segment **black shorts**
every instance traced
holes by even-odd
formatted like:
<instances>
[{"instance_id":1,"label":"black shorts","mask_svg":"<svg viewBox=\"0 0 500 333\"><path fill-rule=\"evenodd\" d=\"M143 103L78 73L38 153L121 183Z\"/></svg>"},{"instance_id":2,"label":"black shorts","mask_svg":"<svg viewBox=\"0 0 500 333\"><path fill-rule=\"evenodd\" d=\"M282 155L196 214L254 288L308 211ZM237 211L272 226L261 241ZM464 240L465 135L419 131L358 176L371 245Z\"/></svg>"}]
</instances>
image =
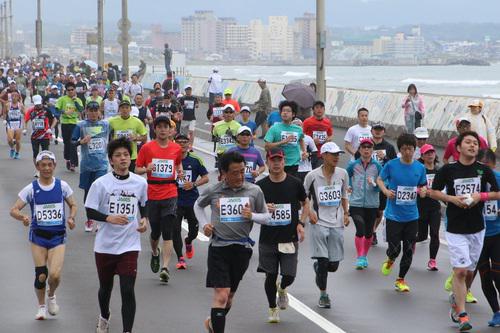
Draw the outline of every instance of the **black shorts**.
<instances>
[{"instance_id":1,"label":"black shorts","mask_svg":"<svg viewBox=\"0 0 500 333\"><path fill-rule=\"evenodd\" d=\"M231 245L220 247L209 246L207 262L208 270L206 280L206 288L230 288L231 292L235 292L246 271L248 268L250 259L252 255L253 250L242 245L233 244Z\"/></svg>"},{"instance_id":2,"label":"black shorts","mask_svg":"<svg viewBox=\"0 0 500 333\"><path fill-rule=\"evenodd\" d=\"M40 146L42 150L49 150L50 140L48 139L32 139L31 141L33 153L33 158L35 159L40 151Z\"/></svg>"},{"instance_id":3,"label":"black shorts","mask_svg":"<svg viewBox=\"0 0 500 333\"><path fill-rule=\"evenodd\" d=\"M381 211L385 210L387 202L387 198L381 191L379 194L379 206L378 210Z\"/></svg>"},{"instance_id":4,"label":"black shorts","mask_svg":"<svg viewBox=\"0 0 500 333\"><path fill-rule=\"evenodd\" d=\"M162 200L148 200L147 204L148 214L151 230L151 238L154 240L158 240L161 234L164 240L172 240L173 234L173 230L176 219L177 201L177 197L173 197L168 199Z\"/></svg>"},{"instance_id":5,"label":"black shorts","mask_svg":"<svg viewBox=\"0 0 500 333\"><path fill-rule=\"evenodd\" d=\"M298 258L298 243L294 242L295 249L295 253L283 253L279 252L278 248L278 244L271 244L259 243L259 263L257 271L260 272L272 274L278 274L279 271L282 276L289 276L296 277Z\"/></svg>"}]
</instances>

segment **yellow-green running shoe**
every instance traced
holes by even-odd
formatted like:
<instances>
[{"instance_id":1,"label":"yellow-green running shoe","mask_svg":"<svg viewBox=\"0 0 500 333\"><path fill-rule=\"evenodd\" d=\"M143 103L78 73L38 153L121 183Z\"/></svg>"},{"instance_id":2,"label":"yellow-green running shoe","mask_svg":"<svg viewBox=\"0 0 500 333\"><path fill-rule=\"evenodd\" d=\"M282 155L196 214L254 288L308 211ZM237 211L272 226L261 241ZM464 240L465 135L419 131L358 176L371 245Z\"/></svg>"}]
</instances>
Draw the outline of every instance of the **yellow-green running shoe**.
<instances>
[{"instance_id":1,"label":"yellow-green running shoe","mask_svg":"<svg viewBox=\"0 0 500 333\"><path fill-rule=\"evenodd\" d=\"M399 292L409 292L410 290L410 288L407 284L404 279L397 279L395 282L395 290Z\"/></svg>"},{"instance_id":2,"label":"yellow-green running shoe","mask_svg":"<svg viewBox=\"0 0 500 333\"><path fill-rule=\"evenodd\" d=\"M394 263L395 262L388 258L383 262L381 269L381 273L385 276L388 276L391 272L392 271L392 267Z\"/></svg>"},{"instance_id":3,"label":"yellow-green running shoe","mask_svg":"<svg viewBox=\"0 0 500 333\"><path fill-rule=\"evenodd\" d=\"M466 303L476 303L478 302L477 297L476 299L470 290L468 290L466 297Z\"/></svg>"},{"instance_id":4,"label":"yellow-green running shoe","mask_svg":"<svg viewBox=\"0 0 500 333\"><path fill-rule=\"evenodd\" d=\"M453 272L452 272L445 281L444 286L445 291L450 292L452 292L452 288L453 274L454 276Z\"/></svg>"}]
</instances>

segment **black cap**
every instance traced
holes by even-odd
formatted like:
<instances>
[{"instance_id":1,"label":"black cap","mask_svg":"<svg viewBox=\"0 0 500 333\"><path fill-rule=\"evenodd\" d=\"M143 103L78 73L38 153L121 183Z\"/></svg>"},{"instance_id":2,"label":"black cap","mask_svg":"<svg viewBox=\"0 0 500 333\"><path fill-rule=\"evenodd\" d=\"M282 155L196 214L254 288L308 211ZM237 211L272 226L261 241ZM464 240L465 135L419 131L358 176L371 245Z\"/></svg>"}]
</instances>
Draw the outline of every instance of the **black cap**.
<instances>
[{"instance_id":1,"label":"black cap","mask_svg":"<svg viewBox=\"0 0 500 333\"><path fill-rule=\"evenodd\" d=\"M91 101L87 103L86 108L89 109L99 109L99 103L95 101Z\"/></svg>"},{"instance_id":2,"label":"black cap","mask_svg":"<svg viewBox=\"0 0 500 333\"><path fill-rule=\"evenodd\" d=\"M284 151L280 148L273 148L269 150L268 149L266 156L266 158L271 158L271 159L275 157L279 157L284 158L285 156Z\"/></svg>"},{"instance_id":3,"label":"black cap","mask_svg":"<svg viewBox=\"0 0 500 333\"><path fill-rule=\"evenodd\" d=\"M325 107L325 105L323 101L317 100L319 101L315 101L313 105L313 108L318 105L322 106L320 107Z\"/></svg>"},{"instance_id":4,"label":"black cap","mask_svg":"<svg viewBox=\"0 0 500 333\"><path fill-rule=\"evenodd\" d=\"M171 126L170 119L167 117L162 115L155 118L154 123L154 127L155 127L162 122L163 122L167 123L170 128Z\"/></svg>"},{"instance_id":5,"label":"black cap","mask_svg":"<svg viewBox=\"0 0 500 333\"><path fill-rule=\"evenodd\" d=\"M379 121L378 121L374 123L373 123L371 127L374 128L378 128L385 129L385 126L383 122Z\"/></svg>"},{"instance_id":6,"label":"black cap","mask_svg":"<svg viewBox=\"0 0 500 333\"><path fill-rule=\"evenodd\" d=\"M187 135L180 133L176 135L175 139L176 141L179 140L189 140L189 137Z\"/></svg>"},{"instance_id":7,"label":"black cap","mask_svg":"<svg viewBox=\"0 0 500 333\"><path fill-rule=\"evenodd\" d=\"M122 100L119 105L119 107L124 106L124 105L131 106L131 103L127 100Z\"/></svg>"}]
</instances>

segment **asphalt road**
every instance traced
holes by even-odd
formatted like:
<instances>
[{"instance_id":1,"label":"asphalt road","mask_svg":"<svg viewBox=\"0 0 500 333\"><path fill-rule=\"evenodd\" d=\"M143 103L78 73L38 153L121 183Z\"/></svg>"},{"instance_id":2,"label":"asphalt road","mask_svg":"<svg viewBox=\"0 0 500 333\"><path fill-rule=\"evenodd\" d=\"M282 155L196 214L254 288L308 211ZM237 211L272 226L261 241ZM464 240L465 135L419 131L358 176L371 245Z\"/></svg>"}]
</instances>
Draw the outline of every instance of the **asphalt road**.
<instances>
[{"instance_id":1,"label":"asphalt road","mask_svg":"<svg viewBox=\"0 0 500 333\"><path fill-rule=\"evenodd\" d=\"M307 238L300 248L297 280L288 290L294 298L289 309L280 313L281 324L267 324L267 303L264 291L264 275L256 272L258 255L256 248L249 268L242 282L226 324L226 332L285 332L289 333L318 332L441 332L457 332L456 326L448 318L447 294L443 289L443 283L450 270L447 247L442 245L437 258L439 272L429 272L425 269L428 256L428 243L418 244L412 267L407 276L407 281L412 289L410 293L400 294L392 290L397 268L390 277L383 277L378 270L385 257L386 244L381 243L369 252L370 268L361 272L354 269L354 225L345 229L345 259L336 273L328 275L328 291L332 300L332 309L320 309L316 306L318 297ZM0 185L3 195L0 201L0 213L4 217L0 237L2 272L1 277L0 332L94 332L98 310L97 295L98 283L92 250L94 234L85 233L83 226L85 219L83 205L79 209L76 229L68 232L67 250L61 285L57 292L60 314L43 322L35 321L36 303L33 290L34 270L27 238L27 229L9 216L9 210L21 188L32 181L33 169L30 144L24 139L20 160L9 160L5 136L0 137ZM172 277L169 285L162 285L149 268L150 253L147 233L142 238L143 251L140 255L136 287L137 311L134 332L178 332L183 333L204 332L202 322L209 313L212 291L205 287L207 241L195 242L196 256L189 261L187 271L177 271L171 266ZM487 327L491 312L481 291L479 281L474 281L473 290L480 303L467 306L476 332L490 331ZM82 204L83 192L78 187L78 174L66 171L63 163L58 163L57 176L68 182L75 192L76 201ZM121 322L119 288L115 288L111 303L111 332L121 332ZM201 140L196 140L196 151L205 161L210 171L211 182L216 181L210 154L211 143ZM58 159L62 161L62 145L50 145ZM337 141L342 141L344 130L336 129ZM255 226L251 237L258 240L259 226ZM208 129L201 118L198 127ZM383 235L379 230L379 240Z\"/></svg>"}]
</instances>

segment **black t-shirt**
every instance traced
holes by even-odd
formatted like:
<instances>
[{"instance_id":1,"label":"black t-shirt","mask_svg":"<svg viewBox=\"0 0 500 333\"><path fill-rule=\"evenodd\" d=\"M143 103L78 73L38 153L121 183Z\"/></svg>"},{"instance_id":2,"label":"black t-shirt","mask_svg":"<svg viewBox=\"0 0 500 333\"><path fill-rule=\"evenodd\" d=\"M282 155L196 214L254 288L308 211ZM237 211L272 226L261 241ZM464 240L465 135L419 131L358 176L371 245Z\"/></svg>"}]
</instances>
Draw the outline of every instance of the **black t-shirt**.
<instances>
[{"instance_id":1,"label":"black t-shirt","mask_svg":"<svg viewBox=\"0 0 500 333\"><path fill-rule=\"evenodd\" d=\"M440 210L441 208L440 202L429 197L424 198L420 198L420 196L417 196L417 203L419 211L419 212L433 210ZM432 188L433 181L438 170L437 168L430 170L426 168L427 187ZM418 214L422 215L421 213Z\"/></svg>"},{"instance_id":2,"label":"black t-shirt","mask_svg":"<svg viewBox=\"0 0 500 333\"><path fill-rule=\"evenodd\" d=\"M306 195L305 190L300 180L294 177L287 175L284 181L279 183L272 182L269 177L264 178L256 183L264 193L266 203L281 204L291 204L291 223L286 225L272 226L262 225L260 233L259 242L271 244L294 242L298 240L296 228L299 220L299 211L301 207L300 202L306 201Z\"/></svg>"},{"instance_id":3,"label":"black t-shirt","mask_svg":"<svg viewBox=\"0 0 500 333\"><path fill-rule=\"evenodd\" d=\"M458 162L445 165L437 172L433 182L432 189L441 191L446 187L448 195L458 195L471 194L477 192L487 192L487 184L491 185L490 192L498 192L498 186L494 174L490 168L478 162L474 162L472 165L466 166ZM471 234L476 233L484 229L483 202L480 202L472 208L462 209L449 202L446 211L447 217L447 231L451 233L462 234Z\"/></svg>"},{"instance_id":4,"label":"black t-shirt","mask_svg":"<svg viewBox=\"0 0 500 333\"><path fill-rule=\"evenodd\" d=\"M189 121L197 119L195 117L195 108L197 104L198 106L198 100L196 97L192 96L184 96L179 99L179 102L183 111L183 120Z\"/></svg>"},{"instance_id":5,"label":"black t-shirt","mask_svg":"<svg viewBox=\"0 0 500 333\"><path fill-rule=\"evenodd\" d=\"M83 101L85 100L85 93L88 88L87 89L87 85L84 81L80 81L75 84L77 96L79 98Z\"/></svg>"}]
</instances>

